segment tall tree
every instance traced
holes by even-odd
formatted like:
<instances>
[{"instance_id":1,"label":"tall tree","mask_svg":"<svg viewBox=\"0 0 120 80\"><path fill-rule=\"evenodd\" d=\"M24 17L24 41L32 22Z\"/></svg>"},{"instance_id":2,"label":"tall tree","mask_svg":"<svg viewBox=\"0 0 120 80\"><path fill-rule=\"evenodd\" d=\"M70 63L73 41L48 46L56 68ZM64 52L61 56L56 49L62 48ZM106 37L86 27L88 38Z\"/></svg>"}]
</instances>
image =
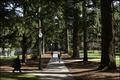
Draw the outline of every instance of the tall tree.
<instances>
[{"instance_id":1,"label":"tall tree","mask_svg":"<svg viewBox=\"0 0 120 80\"><path fill-rule=\"evenodd\" d=\"M69 41L70 37L69 34L70 36L69 32L70 34L70 30L73 31L73 27L74 17L74 0L66 0L65 5L64 11L65 9L64 13L65 19L65 43L66 53L69 53L70 51L70 39ZM72 35L72 37L73 37L73 36ZM72 39L72 41L73 41L73 40Z\"/></svg>"},{"instance_id":2,"label":"tall tree","mask_svg":"<svg viewBox=\"0 0 120 80\"><path fill-rule=\"evenodd\" d=\"M73 53L72 57L75 58L79 58L80 57L79 52L79 45L80 47L79 42L79 28L80 30L79 25L79 18L78 13L79 13L78 9L74 7L75 8L73 8L74 17L73 30ZM74 1L70 3L74 3L74 6L75 6L76 3Z\"/></svg>"},{"instance_id":3,"label":"tall tree","mask_svg":"<svg viewBox=\"0 0 120 80\"><path fill-rule=\"evenodd\" d=\"M86 61L84 62L88 61L87 50L87 21L86 23L87 19L86 6L86 1L84 0L83 3L83 35L84 39L83 37L84 49L83 47L84 54L83 61Z\"/></svg>"},{"instance_id":4,"label":"tall tree","mask_svg":"<svg viewBox=\"0 0 120 80\"><path fill-rule=\"evenodd\" d=\"M112 10L111 6L112 0L101 0L101 15L102 29L102 50L101 61L100 65L98 69L100 70L105 69L116 69L115 57L114 50L114 30L112 22Z\"/></svg>"}]
</instances>

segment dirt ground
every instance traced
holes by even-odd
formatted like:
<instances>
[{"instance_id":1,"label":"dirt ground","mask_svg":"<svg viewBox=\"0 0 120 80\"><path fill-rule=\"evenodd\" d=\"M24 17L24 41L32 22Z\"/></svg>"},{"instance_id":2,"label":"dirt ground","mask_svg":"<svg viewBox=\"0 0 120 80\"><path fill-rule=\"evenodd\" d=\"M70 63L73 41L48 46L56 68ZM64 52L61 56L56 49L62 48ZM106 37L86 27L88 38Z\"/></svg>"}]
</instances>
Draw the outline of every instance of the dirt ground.
<instances>
[{"instance_id":1,"label":"dirt ground","mask_svg":"<svg viewBox=\"0 0 120 80\"><path fill-rule=\"evenodd\" d=\"M120 70L118 70L112 71L114 70L108 71L101 71L97 70L97 68L99 64L98 62L91 62L93 61L85 63L81 61L72 61L74 62L66 63L66 65L69 69L72 75L74 76L75 80L120 80Z\"/></svg>"},{"instance_id":2,"label":"dirt ground","mask_svg":"<svg viewBox=\"0 0 120 80\"><path fill-rule=\"evenodd\" d=\"M95 61L89 61L85 63L83 62L79 59L70 59L70 57L66 54L62 54L62 57L65 63L65 64L68 68L75 79L76 80L120 80L120 69L118 69L114 71L113 70L109 71L102 71L96 70L99 65L99 62ZM38 61L36 60L27 60L27 63L26 64L22 64L23 68L22 66L22 70L26 71L30 70L28 71L34 71L38 70L38 65L37 67ZM4 72L12 71L11 63L12 65L12 63L8 61L6 62L0 61L0 73L1 75L3 71ZM45 69L50 58L51 58L51 54L45 54L43 55L42 56L42 67Z\"/></svg>"},{"instance_id":3,"label":"dirt ground","mask_svg":"<svg viewBox=\"0 0 120 80\"><path fill-rule=\"evenodd\" d=\"M65 64L68 68L69 69L71 74L72 74L75 79L76 80L120 80L120 68L117 68L117 70L103 71L97 70L98 66L99 66L100 62L96 60L94 61L89 61L85 63L81 60L83 59L72 59L67 55L65 58ZM65 56L64 54L63 57Z\"/></svg>"}]
</instances>

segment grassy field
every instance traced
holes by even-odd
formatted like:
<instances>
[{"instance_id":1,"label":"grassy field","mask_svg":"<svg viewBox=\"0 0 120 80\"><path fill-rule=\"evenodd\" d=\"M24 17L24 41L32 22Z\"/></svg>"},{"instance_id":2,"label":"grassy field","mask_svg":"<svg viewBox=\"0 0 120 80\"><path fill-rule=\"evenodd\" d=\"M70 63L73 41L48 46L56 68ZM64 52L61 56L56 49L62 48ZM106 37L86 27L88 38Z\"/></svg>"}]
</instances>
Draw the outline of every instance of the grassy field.
<instances>
[{"instance_id":1,"label":"grassy field","mask_svg":"<svg viewBox=\"0 0 120 80\"><path fill-rule=\"evenodd\" d=\"M101 52L96 50L97 51L88 51L88 59L90 60L94 59L99 60L101 59ZM116 61L116 64L119 68L120 66L120 53L116 53L115 57ZM83 58L83 51L80 51L80 57Z\"/></svg>"},{"instance_id":2,"label":"grassy field","mask_svg":"<svg viewBox=\"0 0 120 80\"><path fill-rule=\"evenodd\" d=\"M2 72L0 75L0 80L39 80L39 77L34 75L32 74L34 73L12 73L6 72Z\"/></svg>"}]
</instances>

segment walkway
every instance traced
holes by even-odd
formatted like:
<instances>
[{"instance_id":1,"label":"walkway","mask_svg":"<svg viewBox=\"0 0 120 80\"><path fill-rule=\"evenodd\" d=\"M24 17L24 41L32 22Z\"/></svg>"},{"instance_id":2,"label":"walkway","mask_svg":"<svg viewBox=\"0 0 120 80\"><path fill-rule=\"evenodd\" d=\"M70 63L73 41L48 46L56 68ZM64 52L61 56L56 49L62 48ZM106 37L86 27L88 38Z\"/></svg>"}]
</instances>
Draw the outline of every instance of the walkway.
<instances>
[{"instance_id":1,"label":"walkway","mask_svg":"<svg viewBox=\"0 0 120 80\"><path fill-rule=\"evenodd\" d=\"M40 80L74 80L71 74L69 74L69 72L68 68L64 65L64 61L61 59L60 58L60 63L58 57L57 58L57 54L53 54L53 58L51 58L47 66L47 69L45 69L39 73L33 74L36 76L40 76Z\"/></svg>"}]
</instances>

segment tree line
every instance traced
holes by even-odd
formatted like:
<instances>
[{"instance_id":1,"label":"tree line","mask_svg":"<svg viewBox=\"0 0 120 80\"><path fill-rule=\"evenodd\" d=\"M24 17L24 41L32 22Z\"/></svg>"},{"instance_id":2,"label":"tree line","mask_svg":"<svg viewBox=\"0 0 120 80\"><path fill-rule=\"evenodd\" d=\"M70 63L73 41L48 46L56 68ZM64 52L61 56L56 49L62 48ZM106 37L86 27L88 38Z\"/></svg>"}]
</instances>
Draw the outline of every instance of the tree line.
<instances>
[{"instance_id":1,"label":"tree line","mask_svg":"<svg viewBox=\"0 0 120 80\"><path fill-rule=\"evenodd\" d=\"M22 50L22 59L24 63L25 61L25 57L29 48L34 49L38 49L39 43L39 36L38 38L39 30L40 25L42 29L43 38L42 36L42 48L43 50L47 50L51 47L50 44L53 43L58 43L58 45L64 49L67 54L71 49L72 51L72 58L79 58L80 54L79 50L82 48L84 52L84 56L83 60L84 62L88 61L88 57L87 52L89 48L89 44L93 41L97 43L98 47L101 51L101 61L100 65L97 69L103 69L107 67L107 69L116 69L115 58L115 53L116 51L120 52L119 50L120 46L120 34L119 36L120 30L120 10L119 12L120 1L118 0L57 0L6 0L1 0L0 3L0 46L3 50L3 52L5 48L21 48Z\"/></svg>"}]
</instances>

